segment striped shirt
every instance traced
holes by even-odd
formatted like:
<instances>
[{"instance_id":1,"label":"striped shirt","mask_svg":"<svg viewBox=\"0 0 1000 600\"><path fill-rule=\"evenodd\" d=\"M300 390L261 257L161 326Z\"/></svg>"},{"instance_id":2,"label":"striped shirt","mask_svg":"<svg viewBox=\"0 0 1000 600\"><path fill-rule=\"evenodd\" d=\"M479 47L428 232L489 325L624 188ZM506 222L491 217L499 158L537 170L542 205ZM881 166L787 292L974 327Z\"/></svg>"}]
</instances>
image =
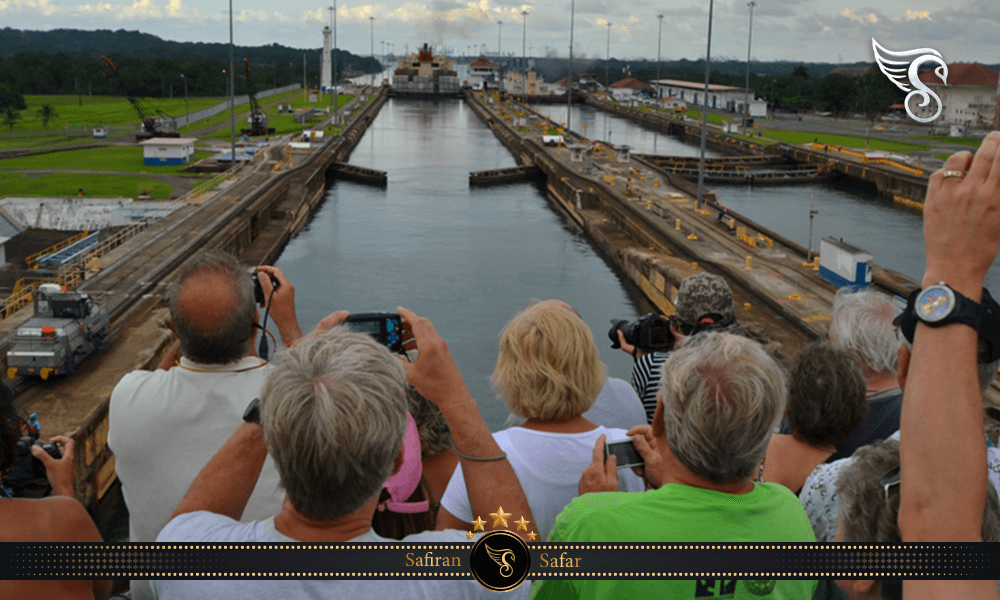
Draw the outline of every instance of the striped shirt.
<instances>
[{"instance_id":1,"label":"striped shirt","mask_svg":"<svg viewBox=\"0 0 1000 600\"><path fill-rule=\"evenodd\" d=\"M647 423L651 425L656 407L661 378L661 367L669 356L670 352L654 352L643 355L635 360L632 377L632 385L640 399L646 413Z\"/></svg>"}]
</instances>

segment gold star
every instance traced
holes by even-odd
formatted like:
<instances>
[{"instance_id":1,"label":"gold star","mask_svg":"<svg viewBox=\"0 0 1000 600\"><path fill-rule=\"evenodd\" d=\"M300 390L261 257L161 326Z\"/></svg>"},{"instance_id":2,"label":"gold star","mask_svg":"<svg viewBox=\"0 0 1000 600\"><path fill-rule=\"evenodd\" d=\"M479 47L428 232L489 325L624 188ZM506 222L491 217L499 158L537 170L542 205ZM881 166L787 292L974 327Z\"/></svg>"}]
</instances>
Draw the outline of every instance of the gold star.
<instances>
[{"instance_id":1,"label":"gold star","mask_svg":"<svg viewBox=\"0 0 1000 600\"><path fill-rule=\"evenodd\" d=\"M534 531L530 531L532 532L529 532L528 537L529 541L536 541L537 537L536 533Z\"/></svg>"},{"instance_id":2,"label":"gold star","mask_svg":"<svg viewBox=\"0 0 1000 600\"><path fill-rule=\"evenodd\" d=\"M528 531L527 524L531 522L523 518L523 516L519 519L521 520L514 521L517 525L517 531L523 530Z\"/></svg>"},{"instance_id":3,"label":"gold star","mask_svg":"<svg viewBox=\"0 0 1000 600\"><path fill-rule=\"evenodd\" d=\"M473 531L485 531L484 526L486 522L480 518L482 517L477 516L477 519L471 522L474 526Z\"/></svg>"},{"instance_id":4,"label":"gold star","mask_svg":"<svg viewBox=\"0 0 1000 600\"><path fill-rule=\"evenodd\" d=\"M474 533L470 531L466 533L467 540L472 540L474 537Z\"/></svg>"},{"instance_id":5,"label":"gold star","mask_svg":"<svg viewBox=\"0 0 1000 600\"><path fill-rule=\"evenodd\" d=\"M502 525L504 528L508 528L507 519L510 516L512 516L511 513L504 513L501 505L496 513L490 513L490 516L494 518L494 522L492 528L496 528L498 525Z\"/></svg>"}]
</instances>

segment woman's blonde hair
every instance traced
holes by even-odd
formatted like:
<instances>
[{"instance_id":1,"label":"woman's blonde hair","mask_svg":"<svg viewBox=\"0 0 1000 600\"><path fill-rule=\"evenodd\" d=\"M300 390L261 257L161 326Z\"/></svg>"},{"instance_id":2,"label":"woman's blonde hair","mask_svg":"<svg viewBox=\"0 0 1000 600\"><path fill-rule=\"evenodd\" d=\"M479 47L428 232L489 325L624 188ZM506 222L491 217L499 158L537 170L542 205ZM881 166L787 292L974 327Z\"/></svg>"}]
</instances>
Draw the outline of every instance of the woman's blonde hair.
<instances>
[{"instance_id":1,"label":"woman's blonde hair","mask_svg":"<svg viewBox=\"0 0 1000 600\"><path fill-rule=\"evenodd\" d=\"M569 305L557 300L547 300L531 305L508 323L501 335L498 362L490 380L512 413L524 418L548 421L564 420L581 414L590 409L605 383L608 371L599 358L599 352L589 328Z\"/></svg>"}]
</instances>

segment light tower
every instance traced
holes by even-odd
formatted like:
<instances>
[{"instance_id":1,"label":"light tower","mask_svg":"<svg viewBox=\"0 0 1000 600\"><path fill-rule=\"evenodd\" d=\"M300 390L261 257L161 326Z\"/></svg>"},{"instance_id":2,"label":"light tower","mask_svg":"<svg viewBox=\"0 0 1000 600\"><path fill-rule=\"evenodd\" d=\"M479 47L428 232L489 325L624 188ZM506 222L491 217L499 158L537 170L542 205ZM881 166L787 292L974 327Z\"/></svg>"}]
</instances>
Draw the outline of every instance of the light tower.
<instances>
[{"instance_id":1,"label":"light tower","mask_svg":"<svg viewBox=\"0 0 1000 600\"><path fill-rule=\"evenodd\" d=\"M321 93L328 93L332 88L332 84L331 41L332 31L329 26L324 26L323 33L323 48L321 72Z\"/></svg>"}]
</instances>

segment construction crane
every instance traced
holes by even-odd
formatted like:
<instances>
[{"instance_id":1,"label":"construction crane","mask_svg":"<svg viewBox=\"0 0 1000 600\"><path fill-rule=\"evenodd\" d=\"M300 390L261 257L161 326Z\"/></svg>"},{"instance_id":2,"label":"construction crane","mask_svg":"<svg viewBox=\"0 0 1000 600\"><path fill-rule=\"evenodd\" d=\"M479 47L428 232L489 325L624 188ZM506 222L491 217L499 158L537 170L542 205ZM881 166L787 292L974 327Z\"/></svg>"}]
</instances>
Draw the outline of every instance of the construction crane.
<instances>
[{"instance_id":1,"label":"construction crane","mask_svg":"<svg viewBox=\"0 0 1000 600\"><path fill-rule=\"evenodd\" d=\"M118 73L115 65L109 57L102 56L114 75L118 75L117 79L125 93L128 100L132 105L140 117L140 133L136 135L136 140L140 141L156 137L180 137L176 130L176 121L169 115L158 109L153 110L157 116L148 115L148 112L131 92Z\"/></svg>"},{"instance_id":2,"label":"construction crane","mask_svg":"<svg viewBox=\"0 0 1000 600\"><path fill-rule=\"evenodd\" d=\"M275 128L268 126L268 116L259 105L256 96L256 88L253 83L251 77L251 71L248 59L244 58L246 88L251 110L247 120L249 128L241 129L241 134L251 136L269 135L275 133Z\"/></svg>"}]
</instances>

